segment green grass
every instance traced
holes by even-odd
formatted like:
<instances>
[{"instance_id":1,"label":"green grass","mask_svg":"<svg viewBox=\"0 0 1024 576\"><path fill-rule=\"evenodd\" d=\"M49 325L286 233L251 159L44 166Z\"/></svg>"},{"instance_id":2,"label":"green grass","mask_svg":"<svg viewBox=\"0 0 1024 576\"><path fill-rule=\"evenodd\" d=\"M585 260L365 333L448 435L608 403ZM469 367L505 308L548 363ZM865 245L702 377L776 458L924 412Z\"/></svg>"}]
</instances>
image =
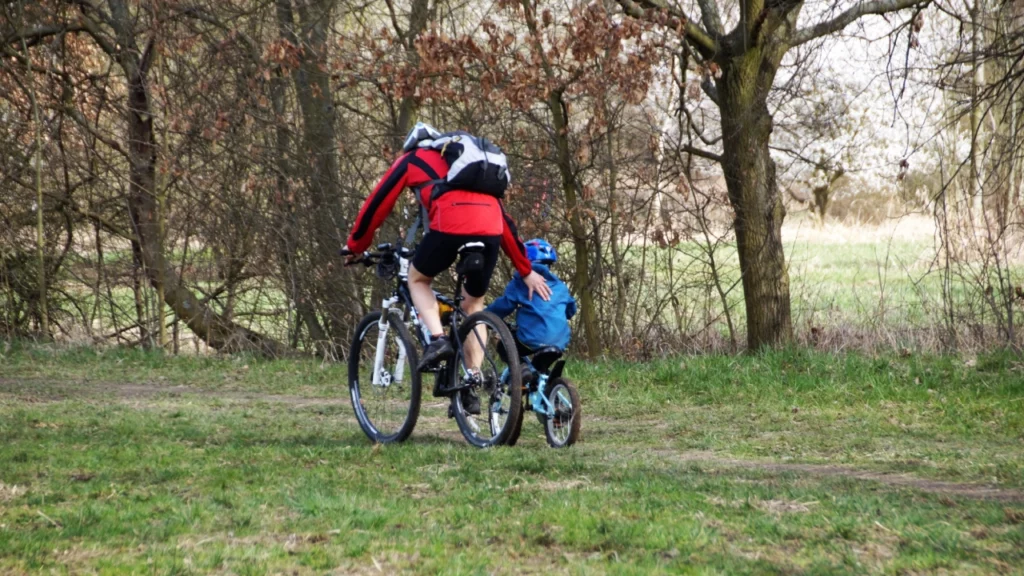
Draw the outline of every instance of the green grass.
<instances>
[{"instance_id":1,"label":"green grass","mask_svg":"<svg viewBox=\"0 0 1024 576\"><path fill-rule=\"evenodd\" d=\"M133 351L56 350L15 345L0 356L0 573L68 572L101 573L495 573L1008 573L1024 569L1024 362L1010 354L989 355L967 363L944 357L872 357L787 351L752 357L686 357L644 364L570 362L569 371L585 402L582 442L565 452L547 449L535 420L527 419L521 444L514 449L474 450L464 443L440 404L427 398L420 426L405 446L372 447L361 434L347 402L343 368L316 362L180 357Z\"/></svg>"}]
</instances>

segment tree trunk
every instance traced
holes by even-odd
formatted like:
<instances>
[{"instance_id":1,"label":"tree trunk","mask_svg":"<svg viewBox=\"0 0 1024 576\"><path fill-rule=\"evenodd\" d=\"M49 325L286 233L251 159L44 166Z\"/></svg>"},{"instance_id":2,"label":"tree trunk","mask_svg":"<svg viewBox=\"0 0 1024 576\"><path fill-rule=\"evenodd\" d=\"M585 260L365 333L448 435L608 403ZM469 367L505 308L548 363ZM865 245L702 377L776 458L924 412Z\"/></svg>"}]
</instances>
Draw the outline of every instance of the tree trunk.
<instances>
[{"instance_id":1,"label":"tree trunk","mask_svg":"<svg viewBox=\"0 0 1024 576\"><path fill-rule=\"evenodd\" d=\"M970 120L971 128L970 164L970 185L974 210L972 216L986 222L988 221L984 214L985 207L982 174L983 153L982 146L982 133L984 121L984 111L980 99L980 95L985 83L984 65L981 54L984 49L982 45L982 19L984 15L984 0L974 0L971 13L973 65Z\"/></svg>"},{"instance_id":2,"label":"tree trunk","mask_svg":"<svg viewBox=\"0 0 1024 576\"><path fill-rule=\"evenodd\" d=\"M340 266L327 266L338 259L337 251L344 243L341 233L350 223L343 215L343 198L339 176L338 146L327 56L327 44L335 0L315 0L295 3L294 14L292 0L277 0L277 16L281 36L300 49L298 65L291 70L302 122L302 136L299 157L309 163L305 166L293 166L296 173L305 174L306 202L300 203L312 224L302 247L308 258L308 296L314 296L323 303L324 334L335 343L346 342L352 322L345 316L352 311L337 301L340 287L351 285L351 278L342 274ZM302 29L302 38L295 32Z\"/></svg>"},{"instance_id":3,"label":"tree trunk","mask_svg":"<svg viewBox=\"0 0 1024 576\"><path fill-rule=\"evenodd\" d=\"M1016 152L1018 146L1019 128L1018 110L1020 103L1018 99L1012 99L1010 103L1010 128L1011 132L1010 143L1010 156L1009 183L1007 189L1007 198L1005 202L1005 211L1007 215L1014 209L1019 206L1020 187L1019 180L1019 161Z\"/></svg>"},{"instance_id":4,"label":"tree trunk","mask_svg":"<svg viewBox=\"0 0 1024 576\"><path fill-rule=\"evenodd\" d=\"M576 181L572 168L568 137L568 119L560 91L553 90L547 102L552 119L557 153L557 160L574 245L575 267L574 285L580 302L579 311L582 319L584 336L587 347L587 356L592 358L601 355L603 351L595 310L595 302L592 291L592 280L590 272L590 253L587 236L577 195Z\"/></svg>"},{"instance_id":5,"label":"tree trunk","mask_svg":"<svg viewBox=\"0 0 1024 576\"><path fill-rule=\"evenodd\" d=\"M412 0L407 31L396 30L401 38L410 65L413 69L419 65L420 57L415 45L416 41L425 29L431 17L431 12L429 8L429 0ZM413 126L413 120L418 108L418 100L411 94L403 95L399 104L397 117L394 118L393 148L396 153L400 150L406 136Z\"/></svg>"},{"instance_id":6,"label":"tree trunk","mask_svg":"<svg viewBox=\"0 0 1024 576\"><path fill-rule=\"evenodd\" d=\"M619 245L620 237L620 209L617 196L618 167L615 158L615 144L614 131L609 131L607 138L608 168L608 182L607 186L609 195L608 208L610 219L610 248L615 280L616 292L614 307L614 314L615 320L613 328L617 335L621 345L622 342L622 329L625 325L625 317L627 306L627 297L623 274L623 268L624 252Z\"/></svg>"},{"instance_id":7,"label":"tree trunk","mask_svg":"<svg viewBox=\"0 0 1024 576\"><path fill-rule=\"evenodd\" d=\"M785 262L781 233L785 210L776 178L776 165L770 154L768 145L774 122L765 104L775 71L769 62L763 61L759 50L752 50L724 65L722 79L718 82L723 140L722 165L726 180L730 202L735 214L735 229L747 318L748 351L787 344L793 339L788 271Z\"/></svg>"},{"instance_id":8,"label":"tree trunk","mask_svg":"<svg viewBox=\"0 0 1024 576\"><path fill-rule=\"evenodd\" d=\"M292 136L285 119L285 103L286 81L281 70L277 70L270 82L270 92L276 126L275 130L274 155L277 170L276 185L278 196L275 203L277 224L278 255L286 288L290 301L294 304L297 315L297 324L304 324L315 347L323 345L329 340L319 321L315 308L310 300L307 279L302 276L296 262L298 241L296 231L295 204L290 182L293 171L288 155L292 142ZM276 5L279 36L290 41L296 40L292 29L293 19L289 0L279 0Z\"/></svg>"},{"instance_id":9,"label":"tree trunk","mask_svg":"<svg viewBox=\"0 0 1024 576\"><path fill-rule=\"evenodd\" d=\"M138 242L132 242L133 259L132 280L133 300L135 309L136 321L139 328L139 344L143 349L147 349L151 348L151 339L148 314L145 304L144 289L144 285L141 278L145 273L142 261L141 248Z\"/></svg>"},{"instance_id":10,"label":"tree trunk","mask_svg":"<svg viewBox=\"0 0 1024 576\"><path fill-rule=\"evenodd\" d=\"M35 78L31 65L31 60L26 40L22 36L21 45L25 60L26 78L26 84L30 100L33 120L35 145L34 161L35 165L36 211L36 236L38 264L37 279L38 301L38 316L41 336L45 339L49 339L49 316L47 308L47 286L45 252L44 214L42 176L42 164L43 160L41 120L39 110L39 105L35 87ZM19 22L23 25L24 15L24 1L18 3Z\"/></svg>"},{"instance_id":11,"label":"tree trunk","mask_svg":"<svg viewBox=\"0 0 1024 576\"><path fill-rule=\"evenodd\" d=\"M126 76L128 93L126 150L129 156L129 213L138 242L139 256L146 274L154 287L163 281L166 300L173 312L187 324L192 331L214 349L225 351L252 350L267 356L280 356L289 352L283 344L227 320L199 300L184 286L178 273L167 260L161 240L157 215L157 201L154 193L156 178L156 146L147 80L147 73L152 60L153 40L140 54L133 27L135 23L124 0L110 0L111 23L116 31L119 48L114 54Z\"/></svg>"}]
</instances>

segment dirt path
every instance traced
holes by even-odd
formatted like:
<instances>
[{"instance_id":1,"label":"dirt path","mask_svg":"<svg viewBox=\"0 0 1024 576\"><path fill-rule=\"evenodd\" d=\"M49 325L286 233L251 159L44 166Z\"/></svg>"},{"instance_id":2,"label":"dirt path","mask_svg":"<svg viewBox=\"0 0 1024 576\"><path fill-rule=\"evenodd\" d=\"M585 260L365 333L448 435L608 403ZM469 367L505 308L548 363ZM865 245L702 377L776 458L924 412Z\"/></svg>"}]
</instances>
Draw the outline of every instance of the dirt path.
<instances>
[{"instance_id":1,"label":"dirt path","mask_svg":"<svg viewBox=\"0 0 1024 576\"><path fill-rule=\"evenodd\" d=\"M167 397L197 396L243 403L263 402L288 404L292 406L303 407L346 405L350 402L347 396L330 398L272 394L240 390L199 388L180 385L123 383L94 381L70 383L39 379L35 380L17 380L0 378L0 395L8 394L30 402L48 402L61 401L69 398L106 397L113 396L120 400L139 400L148 398Z\"/></svg>"},{"instance_id":2,"label":"dirt path","mask_svg":"<svg viewBox=\"0 0 1024 576\"><path fill-rule=\"evenodd\" d=\"M941 481L921 478L904 474L871 471L845 466L822 464L785 463L732 458L709 452L693 451L681 452L662 450L658 454L673 461L703 464L714 467L753 470L777 473L801 474L816 477L841 477L859 480L878 482L889 486L913 489L934 494L1008 502L1024 502L1024 491L984 484Z\"/></svg>"},{"instance_id":3,"label":"dirt path","mask_svg":"<svg viewBox=\"0 0 1024 576\"><path fill-rule=\"evenodd\" d=\"M874 471L839 465L778 462L736 458L712 452L661 449L652 451L659 457L676 463L695 463L717 468L750 470L782 474L799 474L815 477L838 477L877 482L891 487L906 488L939 495L1013 503L1024 502L1024 490L975 483L932 480L904 474ZM281 403L296 407L310 407L348 405L348 397L306 397L233 390L211 389L155 384L140 384L105 382L83 382L71 383L48 380L17 380L0 378L0 399L6 395L29 402L54 402L73 397L114 397L123 401L137 401L149 398L202 397L245 404L254 402ZM442 437L458 437L458 431L452 431L443 417L432 418L424 415L417 430L435 432L443 429ZM424 407L443 408L442 404L424 398Z\"/></svg>"}]
</instances>

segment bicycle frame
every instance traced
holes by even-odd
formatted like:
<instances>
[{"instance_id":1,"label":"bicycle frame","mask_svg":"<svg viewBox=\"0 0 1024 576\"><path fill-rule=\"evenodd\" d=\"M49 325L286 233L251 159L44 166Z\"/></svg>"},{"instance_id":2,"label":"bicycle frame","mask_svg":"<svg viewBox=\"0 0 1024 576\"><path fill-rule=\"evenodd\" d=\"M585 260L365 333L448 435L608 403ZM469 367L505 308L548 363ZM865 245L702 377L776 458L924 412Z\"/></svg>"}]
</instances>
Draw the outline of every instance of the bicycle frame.
<instances>
[{"instance_id":1,"label":"bicycle frame","mask_svg":"<svg viewBox=\"0 0 1024 576\"><path fill-rule=\"evenodd\" d=\"M381 306L381 316L378 322L378 340L375 354L372 384L376 386L389 386L391 382L383 382L382 374L388 373L383 369L385 345L390 326L388 321L392 308L400 302L405 306L406 310L411 310L414 324L417 329L416 334L422 345L425 341L424 328L412 303L408 288L408 279L409 259L401 255L401 249L396 254L399 260L399 268L397 288L391 296L383 300ZM404 376L404 361L407 355L404 345L398 340L399 352L396 369L394 375L389 375L388 379L400 384Z\"/></svg>"},{"instance_id":2,"label":"bicycle frame","mask_svg":"<svg viewBox=\"0 0 1024 576\"><path fill-rule=\"evenodd\" d=\"M428 328L422 320L413 302L408 286L410 259L402 255L401 243L395 254L398 259L399 266L396 289L391 296L381 302L381 317L378 323L378 338L375 356L372 385L388 387L392 382L400 383L404 376L404 361L408 353L400 341L396 372L392 375L383 370L384 354L389 328L388 317L393 309L399 310L404 320L408 314L415 328L414 332L421 346L425 347L429 343L431 335ZM450 322L451 332L458 348L462 349L462 343L458 338L458 323L467 316L461 308L463 276L459 275L456 285L456 297L452 300L435 291L435 297L453 308ZM382 374L389 374L388 378L383 378ZM395 307L401 303L400 309ZM463 369L466 369L463 361Z\"/></svg>"},{"instance_id":3,"label":"bicycle frame","mask_svg":"<svg viewBox=\"0 0 1024 576\"><path fill-rule=\"evenodd\" d=\"M529 393L529 403L531 410L549 418L554 417L554 408L547 396L546 386L550 380L554 380L560 377L564 367L565 361L559 360L545 372L538 371L529 358L524 356L520 356L520 362L531 369L537 376L537 389ZM508 370L506 367L501 376L501 381L507 383L508 377ZM568 404L569 400L560 395L558 396Z\"/></svg>"}]
</instances>

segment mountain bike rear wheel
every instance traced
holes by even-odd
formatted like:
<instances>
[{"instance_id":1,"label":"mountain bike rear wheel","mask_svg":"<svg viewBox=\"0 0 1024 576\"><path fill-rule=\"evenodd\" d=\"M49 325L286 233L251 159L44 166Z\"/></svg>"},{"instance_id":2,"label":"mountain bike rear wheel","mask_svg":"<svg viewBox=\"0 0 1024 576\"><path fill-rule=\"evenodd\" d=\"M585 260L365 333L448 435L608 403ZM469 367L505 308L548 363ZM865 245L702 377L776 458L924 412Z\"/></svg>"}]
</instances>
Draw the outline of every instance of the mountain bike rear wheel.
<instances>
[{"instance_id":1,"label":"mountain bike rear wheel","mask_svg":"<svg viewBox=\"0 0 1024 576\"><path fill-rule=\"evenodd\" d=\"M505 444L521 421L521 376L519 360L514 353L504 360L498 352L499 343L507 350L516 350L512 335L503 321L491 312L481 311L468 316L459 326L458 339L463 344L449 364L449 378L452 385L458 384L465 374L464 367L465 349L468 343L476 343L482 350L480 366L481 382L473 384L472 389L479 397L482 413L478 416L470 414L463 407L463 393L455 393L452 399L456 420L462 434L470 444L482 448Z\"/></svg>"}]
</instances>

